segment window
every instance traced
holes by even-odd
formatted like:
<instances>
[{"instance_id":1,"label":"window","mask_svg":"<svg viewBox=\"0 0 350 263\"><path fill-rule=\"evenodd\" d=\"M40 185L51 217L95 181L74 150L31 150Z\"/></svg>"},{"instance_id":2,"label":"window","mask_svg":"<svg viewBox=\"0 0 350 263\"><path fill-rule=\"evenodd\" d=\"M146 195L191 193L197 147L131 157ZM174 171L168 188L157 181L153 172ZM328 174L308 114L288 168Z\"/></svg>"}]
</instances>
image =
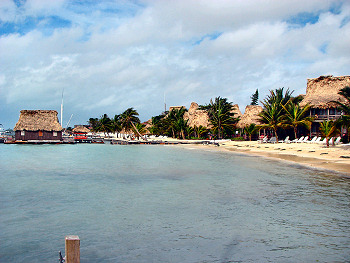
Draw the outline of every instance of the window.
<instances>
[{"instance_id":1,"label":"window","mask_svg":"<svg viewBox=\"0 0 350 263\"><path fill-rule=\"evenodd\" d=\"M54 137L57 137L57 132L54 131L53 134Z\"/></svg>"},{"instance_id":2,"label":"window","mask_svg":"<svg viewBox=\"0 0 350 263\"><path fill-rule=\"evenodd\" d=\"M25 131L21 131L21 136L24 136L25 135Z\"/></svg>"},{"instance_id":3,"label":"window","mask_svg":"<svg viewBox=\"0 0 350 263\"><path fill-rule=\"evenodd\" d=\"M39 131L39 137L42 137L43 135L43 131Z\"/></svg>"}]
</instances>

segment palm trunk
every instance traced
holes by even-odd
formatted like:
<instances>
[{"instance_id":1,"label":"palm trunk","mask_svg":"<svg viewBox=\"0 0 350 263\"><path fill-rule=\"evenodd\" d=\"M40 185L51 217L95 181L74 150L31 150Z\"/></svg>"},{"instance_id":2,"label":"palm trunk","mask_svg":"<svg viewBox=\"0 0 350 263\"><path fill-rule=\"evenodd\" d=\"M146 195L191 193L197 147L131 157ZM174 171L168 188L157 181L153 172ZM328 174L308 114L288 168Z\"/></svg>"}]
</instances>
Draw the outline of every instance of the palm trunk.
<instances>
[{"instance_id":1,"label":"palm trunk","mask_svg":"<svg viewBox=\"0 0 350 263\"><path fill-rule=\"evenodd\" d=\"M276 143L278 143L277 129L274 129L274 131L276 139Z\"/></svg>"},{"instance_id":2,"label":"palm trunk","mask_svg":"<svg viewBox=\"0 0 350 263\"><path fill-rule=\"evenodd\" d=\"M328 149L329 147L329 138L330 137L326 136L326 145Z\"/></svg>"},{"instance_id":3,"label":"palm trunk","mask_svg":"<svg viewBox=\"0 0 350 263\"><path fill-rule=\"evenodd\" d=\"M132 125L137 134L144 140L147 141L146 137L143 137L139 132L133 122L131 122Z\"/></svg>"},{"instance_id":4,"label":"palm trunk","mask_svg":"<svg viewBox=\"0 0 350 263\"><path fill-rule=\"evenodd\" d=\"M295 126L294 129L295 139L297 139L297 128Z\"/></svg>"}]
</instances>

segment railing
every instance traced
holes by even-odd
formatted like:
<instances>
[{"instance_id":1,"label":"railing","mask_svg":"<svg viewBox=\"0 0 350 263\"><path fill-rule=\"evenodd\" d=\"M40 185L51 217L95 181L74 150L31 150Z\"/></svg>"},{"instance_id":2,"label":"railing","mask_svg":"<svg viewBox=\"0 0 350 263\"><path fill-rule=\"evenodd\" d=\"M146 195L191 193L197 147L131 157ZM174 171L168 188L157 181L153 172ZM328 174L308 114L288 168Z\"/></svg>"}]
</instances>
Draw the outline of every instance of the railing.
<instances>
[{"instance_id":1,"label":"railing","mask_svg":"<svg viewBox=\"0 0 350 263\"><path fill-rule=\"evenodd\" d=\"M342 115L314 115L310 117L313 117L315 121L320 120L332 120L337 119Z\"/></svg>"}]
</instances>

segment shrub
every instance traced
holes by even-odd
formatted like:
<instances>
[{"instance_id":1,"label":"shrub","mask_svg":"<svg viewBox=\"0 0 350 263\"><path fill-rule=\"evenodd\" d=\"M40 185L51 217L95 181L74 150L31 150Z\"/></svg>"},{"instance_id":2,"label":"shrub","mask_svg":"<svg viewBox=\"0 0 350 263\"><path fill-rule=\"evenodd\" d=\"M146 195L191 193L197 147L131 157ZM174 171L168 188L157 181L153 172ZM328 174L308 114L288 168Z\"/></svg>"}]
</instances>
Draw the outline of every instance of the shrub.
<instances>
[{"instance_id":1,"label":"shrub","mask_svg":"<svg viewBox=\"0 0 350 263\"><path fill-rule=\"evenodd\" d=\"M235 137L230 140L234 141L244 141L244 138L242 137Z\"/></svg>"}]
</instances>

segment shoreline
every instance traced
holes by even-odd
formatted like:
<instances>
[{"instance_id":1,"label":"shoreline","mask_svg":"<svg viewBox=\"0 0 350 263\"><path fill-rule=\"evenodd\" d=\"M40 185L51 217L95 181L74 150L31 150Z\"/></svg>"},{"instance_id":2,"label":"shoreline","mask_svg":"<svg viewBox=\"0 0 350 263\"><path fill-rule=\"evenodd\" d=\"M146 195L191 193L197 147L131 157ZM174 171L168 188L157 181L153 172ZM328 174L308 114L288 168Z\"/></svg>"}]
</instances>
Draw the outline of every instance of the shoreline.
<instances>
[{"instance_id":1,"label":"shoreline","mask_svg":"<svg viewBox=\"0 0 350 263\"><path fill-rule=\"evenodd\" d=\"M299 165L311 169L323 171L333 172L345 177L350 178L350 144L348 147L339 145L332 147L326 148L322 145L317 144L299 143L287 144L283 143L273 144L261 144L256 141L228 141L226 142L222 142L219 147L215 147L212 145L179 145L183 147L193 147L226 152L236 153L253 156L257 156L284 162L294 165Z\"/></svg>"}]
</instances>

